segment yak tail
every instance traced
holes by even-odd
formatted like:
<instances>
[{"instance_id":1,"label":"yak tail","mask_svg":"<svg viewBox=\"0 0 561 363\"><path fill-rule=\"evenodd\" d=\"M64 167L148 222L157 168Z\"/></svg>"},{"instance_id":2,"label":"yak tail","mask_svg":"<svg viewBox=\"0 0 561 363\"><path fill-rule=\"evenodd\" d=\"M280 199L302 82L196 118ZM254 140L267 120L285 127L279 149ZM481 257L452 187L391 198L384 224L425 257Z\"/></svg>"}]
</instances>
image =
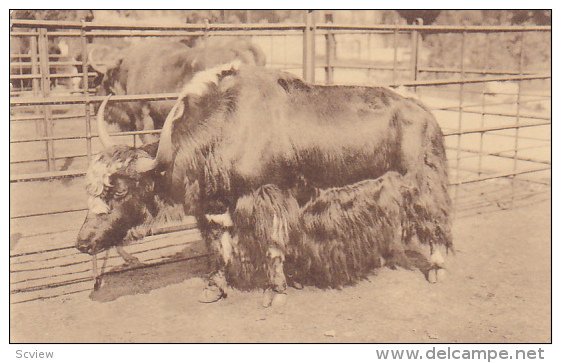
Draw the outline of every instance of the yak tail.
<instances>
[{"instance_id":1,"label":"yak tail","mask_svg":"<svg viewBox=\"0 0 561 363\"><path fill-rule=\"evenodd\" d=\"M420 195L415 206L418 211L428 212L428 218L424 219L427 225L420 229L421 234L428 234L427 238L430 238L430 244L436 244L445 246L447 250L453 251L451 228L451 221L452 203L448 191L448 168L444 142L444 136L442 131L432 113L429 113L430 117L427 127L427 139L424 156L424 172Z\"/></svg>"}]
</instances>

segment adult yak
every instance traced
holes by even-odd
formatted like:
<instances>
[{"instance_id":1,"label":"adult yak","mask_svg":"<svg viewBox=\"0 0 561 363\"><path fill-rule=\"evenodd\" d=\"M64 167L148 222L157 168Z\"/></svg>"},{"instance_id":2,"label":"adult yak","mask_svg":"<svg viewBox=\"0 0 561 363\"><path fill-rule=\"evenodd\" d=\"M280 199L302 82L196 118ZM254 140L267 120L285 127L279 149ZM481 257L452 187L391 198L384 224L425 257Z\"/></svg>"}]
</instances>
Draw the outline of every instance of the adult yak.
<instances>
[{"instance_id":1,"label":"adult yak","mask_svg":"<svg viewBox=\"0 0 561 363\"><path fill-rule=\"evenodd\" d=\"M287 73L229 64L198 73L184 88L165 121L157 151L110 145L109 136L100 128L102 140L108 147L92 164L87 175L90 209L78 237L77 249L92 254L120 243L130 229L157 215L164 200L183 204L186 212L195 216L203 237L216 253L212 263L213 273L201 301L215 301L225 296L226 284L241 289L263 288L268 290L266 305L283 295L287 284L338 287L354 283L384 264L410 266L405 250L416 240L431 248L425 271L434 282L443 263L441 248L452 248L449 221L450 200L447 193L447 168L441 130L431 113L416 100L405 98L386 88L310 85Z\"/></svg>"},{"instance_id":2,"label":"adult yak","mask_svg":"<svg viewBox=\"0 0 561 363\"><path fill-rule=\"evenodd\" d=\"M179 92L182 88L196 73L215 66L239 59L242 63L261 66L265 65L265 56L259 48L247 41L238 39L227 43L214 41L198 42L191 47L180 41L154 40L140 42L123 49L113 49L106 46L91 46L89 53L93 67L103 77L97 91L99 95L155 94ZM174 102L175 101L133 101L107 106L105 120L110 124L115 124L123 131L148 130L160 129ZM146 144L157 140L153 135L146 134L141 137Z\"/></svg>"}]
</instances>

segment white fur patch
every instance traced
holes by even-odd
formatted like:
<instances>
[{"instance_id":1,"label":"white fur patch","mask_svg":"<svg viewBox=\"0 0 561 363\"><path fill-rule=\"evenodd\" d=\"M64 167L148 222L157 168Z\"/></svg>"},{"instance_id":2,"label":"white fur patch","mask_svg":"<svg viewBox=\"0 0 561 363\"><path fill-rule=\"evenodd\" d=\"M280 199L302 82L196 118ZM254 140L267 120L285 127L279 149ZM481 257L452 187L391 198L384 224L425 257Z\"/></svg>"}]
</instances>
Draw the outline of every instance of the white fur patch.
<instances>
[{"instance_id":1,"label":"white fur patch","mask_svg":"<svg viewBox=\"0 0 561 363\"><path fill-rule=\"evenodd\" d=\"M180 100L186 96L190 95L197 96L201 96L205 93L208 88L208 84L212 83L217 84L218 82L218 77L223 71L227 71L232 69L237 70L241 64L241 60L234 60L234 61L224 64L219 65L215 67L199 72L192 78L190 82L185 85L180 94Z\"/></svg>"},{"instance_id":2,"label":"white fur patch","mask_svg":"<svg viewBox=\"0 0 561 363\"><path fill-rule=\"evenodd\" d=\"M227 212L223 214L209 214L205 215L206 219L210 222L213 222L220 225L224 227L229 227L233 226L233 222L231 218L231 216L229 212Z\"/></svg>"},{"instance_id":3,"label":"white fur patch","mask_svg":"<svg viewBox=\"0 0 561 363\"><path fill-rule=\"evenodd\" d=\"M232 237L229 232L224 232L221 237L220 243L221 245L221 251L224 262L227 263L232 259L233 251L233 244Z\"/></svg>"},{"instance_id":4,"label":"white fur patch","mask_svg":"<svg viewBox=\"0 0 561 363\"><path fill-rule=\"evenodd\" d=\"M281 261L284 261L284 253L279 249L274 247L270 247L267 252L268 257L272 260L278 257L279 259L280 257Z\"/></svg>"},{"instance_id":5,"label":"white fur patch","mask_svg":"<svg viewBox=\"0 0 561 363\"><path fill-rule=\"evenodd\" d=\"M94 214L107 214L109 211L109 207L101 198L97 197L89 197L88 200L88 206L89 212L90 212Z\"/></svg>"},{"instance_id":6,"label":"white fur patch","mask_svg":"<svg viewBox=\"0 0 561 363\"><path fill-rule=\"evenodd\" d=\"M444 265L444 258L440 251L436 249L430 257L430 262L434 265L441 267Z\"/></svg>"},{"instance_id":7,"label":"white fur patch","mask_svg":"<svg viewBox=\"0 0 561 363\"><path fill-rule=\"evenodd\" d=\"M110 187L110 176L119 170L128 166L133 159L127 159L123 161L118 161L111 163L107 161L103 160L103 154L98 154L93 160L86 174L86 189L90 196L96 197L102 194L105 187Z\"/></svg>"},{"instance_id":8,"label":"white fur patch","mask_svg":"<svg viewBox=\"0 0 561 363\"><path fill-rule=\"evenodd\" d=\"M271 236L272 240L280 244L281 245L285 245L288 234L288 226L286 221L284 217L280 216L280 217L275 214L273 218L272 234Z\"/></svg>"}]
</instances>

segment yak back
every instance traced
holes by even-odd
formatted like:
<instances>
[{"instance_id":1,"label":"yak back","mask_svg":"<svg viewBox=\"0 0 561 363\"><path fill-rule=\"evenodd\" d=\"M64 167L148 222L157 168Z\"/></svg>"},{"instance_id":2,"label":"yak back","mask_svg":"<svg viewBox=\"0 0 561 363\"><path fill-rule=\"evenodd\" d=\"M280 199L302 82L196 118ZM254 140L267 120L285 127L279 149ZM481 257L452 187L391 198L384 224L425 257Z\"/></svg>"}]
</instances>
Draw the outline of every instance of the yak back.
<instances>
[{"instance_id":1,"label":"yak back","mask_svg":"<svg viewBox=\"0 0 561 363\"><path fill-rule=\"evenodd\" d=\"M402 144L403 128L418 122L419 140L424 139L430 115L424 116L425 110L388 89L380 87L328 86L310 85L287 73L252 67L242 67L236 71L226 72L216 84L209 84L203 96L184 96L185 111L183 117L174 126L173 141L177 149L173 170L174 183L184 184L185 179L196 179L204 196L214 200L226 199L222 203L231 207L238 197L263 184L275 184L284 190L295 189L299 203L306 202L315 188L339 187L366 179L374 179L391 170L403 173L407 171L402 160ZM407 107L411 116L404 120L402 110Z\"/></svg>"}]
</instances>

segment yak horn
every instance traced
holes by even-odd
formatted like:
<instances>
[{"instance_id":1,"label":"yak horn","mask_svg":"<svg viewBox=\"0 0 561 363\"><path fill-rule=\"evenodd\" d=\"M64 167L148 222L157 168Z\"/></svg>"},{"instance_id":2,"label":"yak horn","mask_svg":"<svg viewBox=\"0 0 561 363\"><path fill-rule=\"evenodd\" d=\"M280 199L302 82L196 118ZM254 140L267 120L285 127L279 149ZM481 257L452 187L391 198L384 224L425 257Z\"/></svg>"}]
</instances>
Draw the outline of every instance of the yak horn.
<instances>
[{"instance_id":1,"label":"yak horn","mask_svg":"<svg viewBox=\"0 0 561 363\"><path fill-rule=\"evenodd\" d=\"M159 165L168 165L172 160L173 153L172 134L174 122L183 115L184 107L183 100L180 98L174 105L170 111L165 121L161 133L157 153L155 158L141 158L136 161L136 172L141 173L155 169Z\"/></svg>"},{"instance_id":2,"label":"yak horn","mask_svg":"<svg viewBox=\"0 0 561 363\"><path fill-rule=\"evenodd\" d=\"M105 108L111 96L111 94L104 99L97 112L97 126L98 136L103 147L108 148L114 146L114 144L112 141L106 128L106 124L104 118L104 114Z\"/></svg>"}]
</instances>

